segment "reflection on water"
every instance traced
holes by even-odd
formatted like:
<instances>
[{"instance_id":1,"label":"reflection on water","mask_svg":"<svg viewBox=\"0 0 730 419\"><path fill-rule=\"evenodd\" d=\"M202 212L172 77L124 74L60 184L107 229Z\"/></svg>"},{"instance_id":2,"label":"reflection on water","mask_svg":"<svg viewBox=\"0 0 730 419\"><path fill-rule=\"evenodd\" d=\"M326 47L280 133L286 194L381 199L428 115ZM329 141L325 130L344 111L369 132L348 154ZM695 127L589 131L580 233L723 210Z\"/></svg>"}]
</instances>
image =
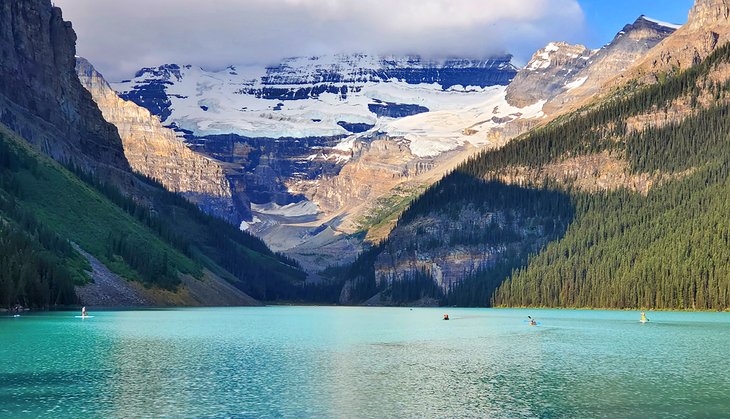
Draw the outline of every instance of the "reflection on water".
<instances>
[{"instance_id":1,"label":"reflection on water","mask_svg":"<svg viewBox=\"0 0 730 419\"><path fill-rule=\"evenodd\" d=\"M269 307L265 308L169 310L125 312L97 312L95 319L75 319L72 313L46 313L0 319L0 416L56 417L223 416L250 417L617 417L720 416L730 412L730 399L726 395L730 377L726 356L730 338L730 315L725 313L652 313L652 323L639 324L638 313L589 311L449 310L452 321L441 321L442 309L336 308ZM528 314L538 317L542 326L532 328L523 322Z\"/></svg>"}]
</instances>

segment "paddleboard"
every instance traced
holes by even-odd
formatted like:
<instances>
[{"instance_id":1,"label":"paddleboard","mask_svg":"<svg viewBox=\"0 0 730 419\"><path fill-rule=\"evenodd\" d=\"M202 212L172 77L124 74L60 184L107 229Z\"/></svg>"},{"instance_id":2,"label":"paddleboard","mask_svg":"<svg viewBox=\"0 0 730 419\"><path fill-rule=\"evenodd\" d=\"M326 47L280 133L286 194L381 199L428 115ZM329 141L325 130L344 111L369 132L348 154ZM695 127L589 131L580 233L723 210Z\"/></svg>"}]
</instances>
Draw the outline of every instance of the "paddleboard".
<instances>
[{"instance_id":1,"label":"paddleboard","mask_svg":"<svg viewBox=\"0 0 730 419\"><path fill-rule=\"evenodd\" d=\"M73 317L77 318L81 318L83 319L88 318L92 318L95 316L82 316L78 315Z\"/></svg>"},{"instance_id":2,"label":"paddleboard","mask_svg":"<svg viewBox=\"0 0 730 419\"><path fill-rule=\"evenodd\" d=\"M647 319L645 320L640 320L640 323L646 323L650 321Z\"/></svg>"}]
</instances>

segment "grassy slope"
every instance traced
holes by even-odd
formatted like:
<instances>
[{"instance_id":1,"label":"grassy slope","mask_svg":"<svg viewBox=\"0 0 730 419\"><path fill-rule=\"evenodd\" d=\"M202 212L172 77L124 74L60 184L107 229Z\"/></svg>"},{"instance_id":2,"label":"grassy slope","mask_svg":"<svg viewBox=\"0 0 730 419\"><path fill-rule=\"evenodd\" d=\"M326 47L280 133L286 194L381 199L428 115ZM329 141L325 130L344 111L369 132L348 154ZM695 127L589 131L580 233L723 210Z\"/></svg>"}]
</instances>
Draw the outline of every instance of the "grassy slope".
<instances>
[{"instance_id":1,"label":"grassy slope","mask_svg":"<svg viewBox=\"0 0 730 419\"><path fill-rule=\"evenodd\" d=\"M358 226L359 234L366 232L366 241L373 243L378 243L388 236L400 216L413 200L425 192L426 186L420 185L415 187L399 186L394 189L391 195L377 199L370 213L365 215L357 222Z\"/></svg>"},{"instance_id":2,"label":"grassy slope","mask_svg":"<svg viewBox=\"0 0 730 419\"><path fill-rule=\"evenodd\" d=\"M0 139L10 145L19 158L34 158L38 163L34 170L22 169L14 175L19 183L21 192L16 199L21 207L32 212L40 222L62 237L74 242L106 264L113 271L128 279L139 280L139 275L119 257L108 257L107 252L107 239L111 233L120 233L134 237L145 243L151 254L166 253L173 268L182 273L201 275L200 266L164 242L132 217L56 162L31 149L24 141L2 126L0 130ZM75 273L82 275L83 264L75 263Z\"/></svg>"}]
</instances>

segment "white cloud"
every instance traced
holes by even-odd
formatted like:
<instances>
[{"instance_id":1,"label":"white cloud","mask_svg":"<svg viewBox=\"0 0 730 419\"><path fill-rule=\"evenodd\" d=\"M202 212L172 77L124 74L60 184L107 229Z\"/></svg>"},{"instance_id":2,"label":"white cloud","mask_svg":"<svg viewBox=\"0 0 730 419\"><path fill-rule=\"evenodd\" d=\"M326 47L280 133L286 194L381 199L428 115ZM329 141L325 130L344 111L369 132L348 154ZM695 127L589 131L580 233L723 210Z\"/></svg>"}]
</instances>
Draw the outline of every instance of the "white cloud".
<instances>
[{"instance_id":1,"label":"white cloud","mask_svg":"<svg viewBox=\"0 0 730 419\"><path fill-rule=\"evenodd\" d=\"M79 36L78 52L90 60L112 80L126 77L141 67L173 62L197 65L208 68L219 68L231 64L268 64L278 62L282 57L343 52L418 54L436 57L463 56L479 58L496 53L511 52L524 60L536 49L552 40L573 40L584 33L584 15L577 0L123 0L54 0L64 11L64 18L72 21Z\"/></svg>"}]
</instances>

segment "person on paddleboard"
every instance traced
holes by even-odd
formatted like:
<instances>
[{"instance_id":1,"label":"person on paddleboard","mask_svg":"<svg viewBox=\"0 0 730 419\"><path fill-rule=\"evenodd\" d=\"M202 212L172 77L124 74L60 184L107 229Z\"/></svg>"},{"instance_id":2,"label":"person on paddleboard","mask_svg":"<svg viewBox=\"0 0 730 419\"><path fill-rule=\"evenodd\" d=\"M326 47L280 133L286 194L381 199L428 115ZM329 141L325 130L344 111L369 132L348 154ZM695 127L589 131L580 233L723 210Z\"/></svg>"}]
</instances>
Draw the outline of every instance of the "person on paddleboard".
<instances>
[{"instance_id":1,"label":"person on paddleboard","mask_svg":"<svg viewBox=\"0 0 730 419\"><path fill-rule=\"evenodd\" d=\"M646 317L645 312L642 311L641 314L641 320L639 320L643 323L647 322L649 320Z\"/></svg>"},{"instance_id":2,"label":"person on paddleboard","mask_svg":"<svg viewBox=\"0 0 730 419\"><path fill-rule=\"evenodd\" d=\"M84 318L88 316L87 313L85 305L84 307L82 307L81 313L81 317Z\"/></svg>"}]
</instances>

